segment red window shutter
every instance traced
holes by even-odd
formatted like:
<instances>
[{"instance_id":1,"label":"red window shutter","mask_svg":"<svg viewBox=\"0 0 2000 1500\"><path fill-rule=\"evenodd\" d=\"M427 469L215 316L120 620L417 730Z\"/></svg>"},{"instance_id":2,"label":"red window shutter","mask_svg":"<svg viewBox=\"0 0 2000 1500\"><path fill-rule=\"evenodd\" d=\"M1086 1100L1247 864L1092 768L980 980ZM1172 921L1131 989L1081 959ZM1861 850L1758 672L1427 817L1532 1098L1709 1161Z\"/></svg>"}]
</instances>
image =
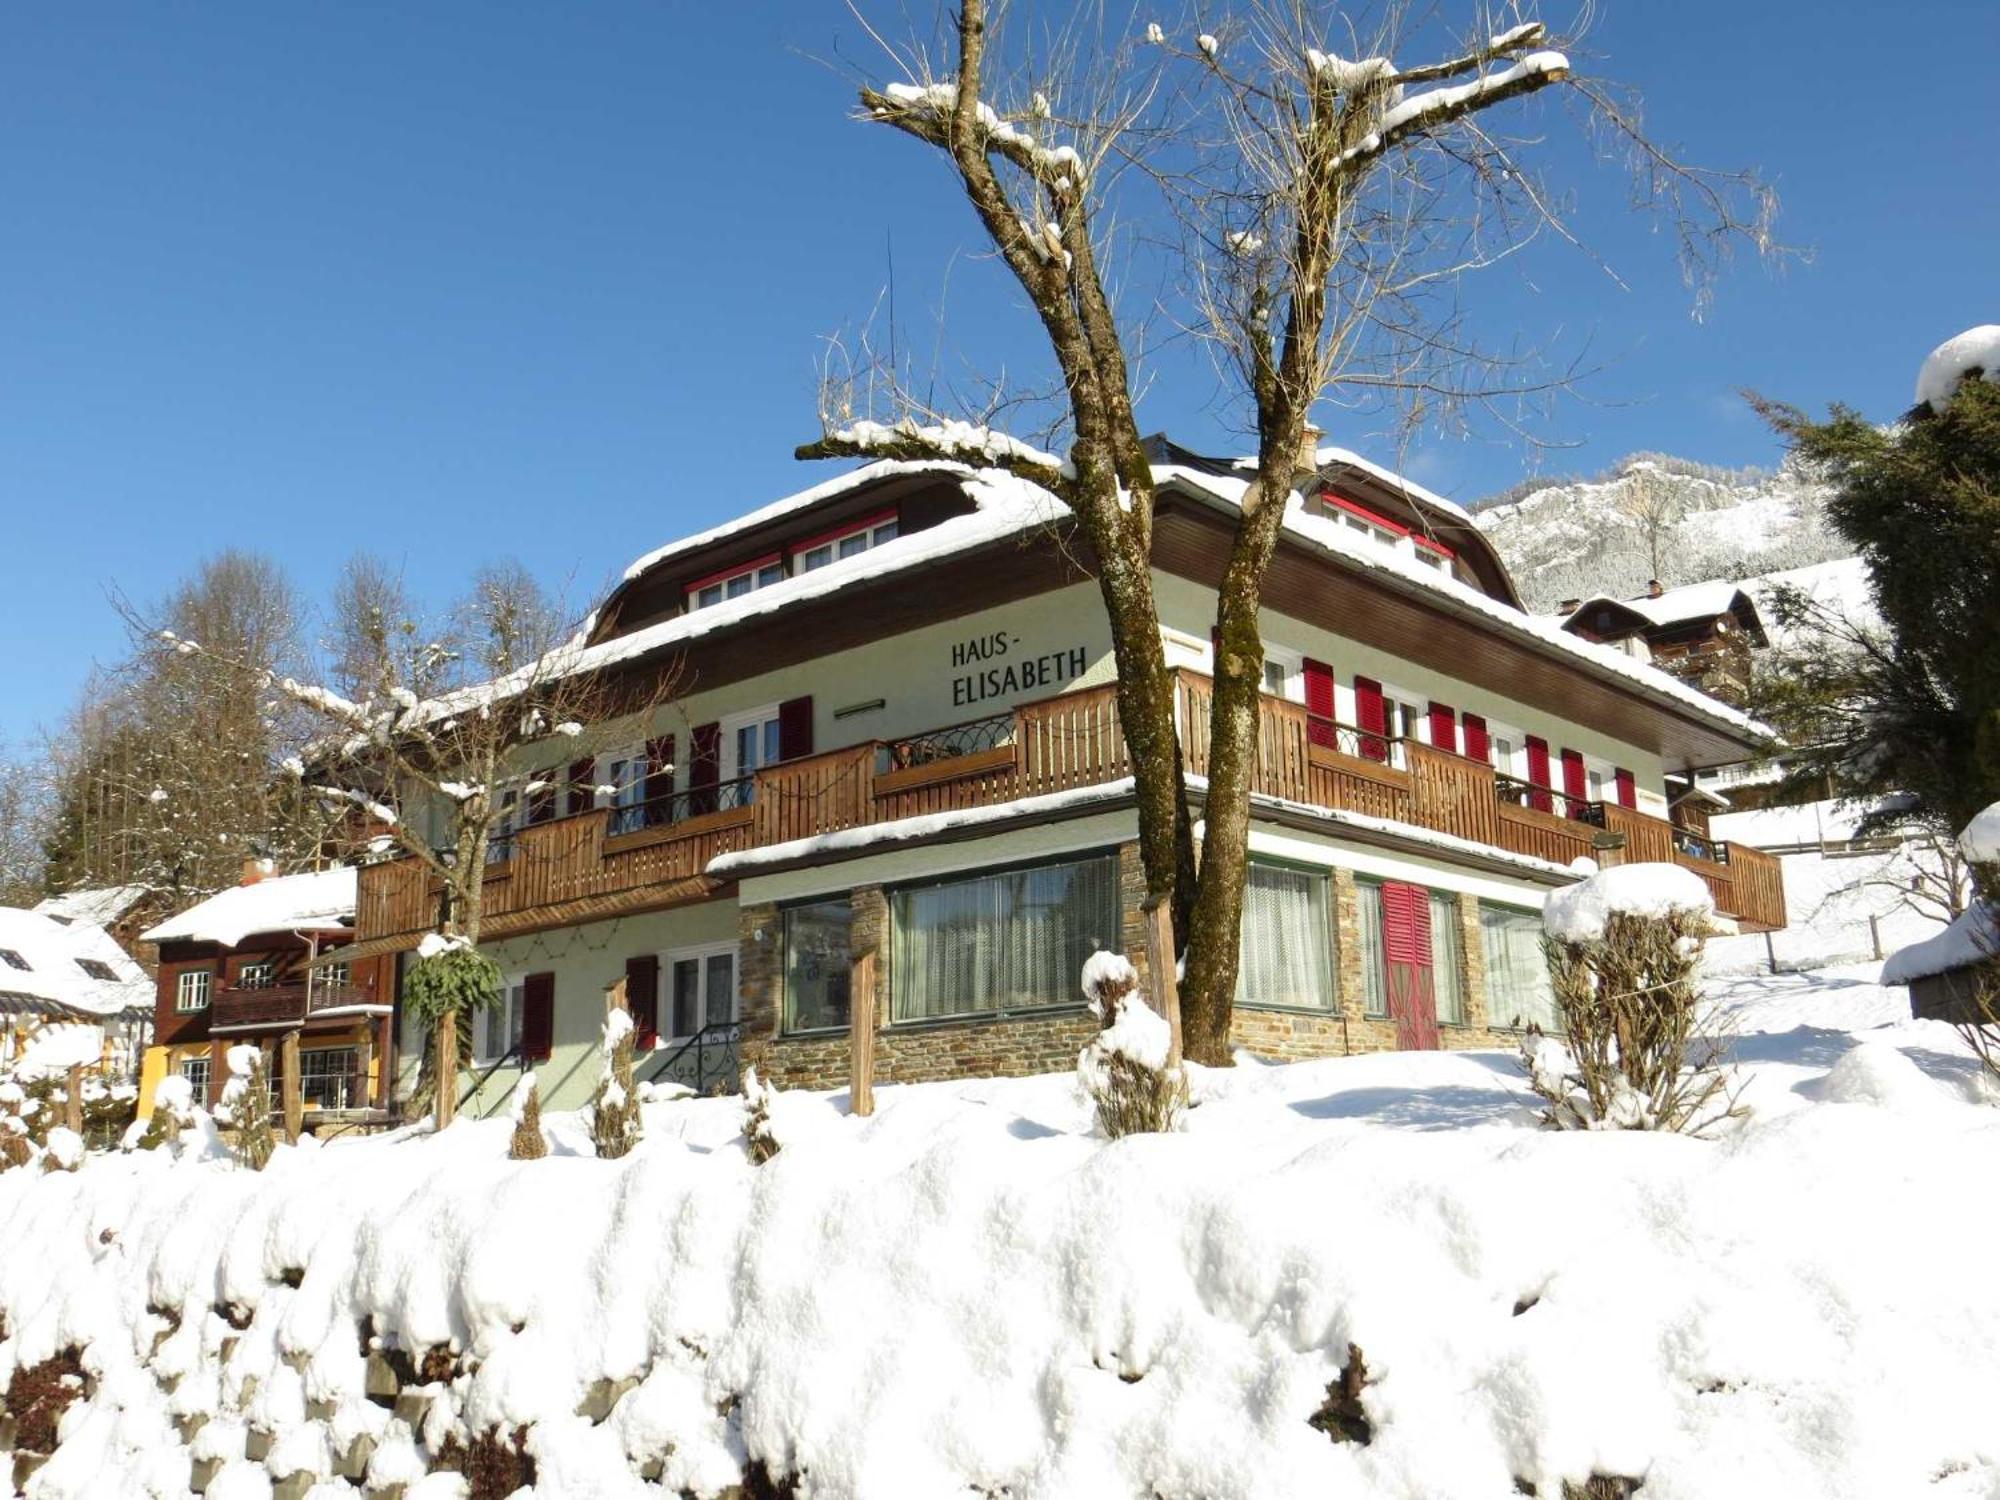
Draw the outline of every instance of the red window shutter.
<instances>
[{"instance_id":1,"label":"red window shutter","mask_svg":"<svg viewBox=\"0 0 2000 1500\"><path fill-rule=\"evenodd\" d=\"M1385 737L1387 724L1385 696L1382 685L1371 679L1357 676L1355 682L1357 727L1363 732L1360 741L1360 752L1363 757L1377 761L1387 761L1390 748Z\"/></svg>"},{"instance_id":2,"label":"red window shutter","mask_svg":"<svg viewBox=\"0 0 2000 1500\"><path fill-rule=\"evenodd\" d=\"M672 734L649 740L646 750L646 771L643 795L645 806L644 821L648 826L672 821L673 778L676 741Z\"/></svg>"},{"instance_id":3,"label":"red window shutter","mask_svg":"<svg viewBox=\"0 0 2000 1500\"><path fill-rule=\"evenodd\" d=\"M696 726L692 732L692 754L688 782L689 794L687 806L690 815L716 811L718 801L716 789L720 779L721 728L718 721Z\"/></svg>"},{"instance_id":4,"label":"red window shutter","mask_svg":"<svg viewBox=\"0 0 2000 1500\"><path fill-rule=\"evenodd\" d=\"M1616 799L1619 805L1626 808L1636 808L1636 785L1634 773L1627 768L1615 768Z\"/></svg>"},{"instance_id":5,"label":"red window shutter","mask_svg":"<svg viewBox=\"0 0 2000 1500\"><path fill-rule=\"evenodd\" d=\"M779 758L786 761L813 755L813 698L809 695L784 701L779 708Z\"/></svg>"},{"instance_id":6,"label":"red window shutter","mask_svg":"<svg viewBox=\"0 0 2000 1500\"><path fill-rule=\"evenodd\" d=\"M1587 785L1584 760L1581 752L1565 748L1561 753L1563 788L1569 801L1564 814L1573 818L1582 816L1587 794Z\"/></svg>"},{"instance_id":7,"label":"red window shutter","mask_svg":"<svg viewBox=\"0 0 2000 1500\"><path fill-rule=\"evenodd\" d=\"M1305 703L1308 714L1308 737L1311 744L1329 748L1337 748L1337 737L1335 725L1335 688L1332 668L1326 663L1308 658L1303 663Z\"/></svg>"},{"instance_id":8,"label":"red window shutter","mask_svg":"<svg viewBox=\"0 0 2000 1500\"><path fill-rule=\"evenodd\" d=\"M1536 736L1528 736L1526 740L1529 780L1535 788L1545 789L1552 786L1550 748L1546 740ZM1552 799L1546 790L1537 790L1530 793L1530 805L1543 812L1552 811Z\"/></svg>"},{"instance_id":9,"label":"red window shutter","mask_svg":"<svg viewBox=\"0 0 2000 1500\"><path fill-rule=\"evenodd\" d=\"M1431 742L1434 747L1453 753L1458 752L1458 739L1455 711L1449 706L1433 701L1429 707L1429 717Z\"/></svg>"},{"instance_id":10,"label":"red window shutter","mask_svg":"<svg viewBox=\"0 0 2000 1500\"><path fill-rule=\"evenodd\" d=\"M1402 882L1385 882L1381 888L1385 956L1389 962L1429 968L1433 963L1429 894L1426 888Z\"/></svg>"},{"instance_id":11,"label":"red window shutter","mask_svg":"<svg viewBox=\"0 0 2000 1500\"><path fill-rule=\"evenodd\" d=\"M596 762L594 757L585 757L571 763L568 770L567 815L574 816L588 811L593 807Z\"/></svg>"},{"instance_id":12,"label":"red window shutter","mask_svg":"<svg viewBox=\"0 0 2000 1500\"><path fill-rule=\"evenodd\" d=\"M525 821L531 825L547 821L555 816L558 774L553 768L530 773L529 784L536 788L526 796Z\"/></svg>"},{"instance_id":13,"label":"red window shutter","mask_svg":"<svg viewBox=\"0 0 2000 1500\"><path fill-rule=\"evenodd\" d=\"M522 1036L522 1051L524 1059L530 1063L546 1061L552 1055L553 1035L554 975L551 971L527 975L524 981Z\"/></svg>"},{"instance_id":14,"label":"red window shutter","mask_svg":"<svg viewBox=\"0 0 2000 1500\"><path fill-rule=\"evenodd\" d=\"M1467 713L1462 716L1463 736L1464 740L1463 753L1469 758L1484 764L1490 761L1490 740L1486 721L1479 715Z\"/></svg>"},{"instance_id":15,"label":"red window shutter","mask_svg":"<svg viewBox=\"0 0 2000 1500\"><path fill-rule=\"evenodd\" d=\"M627 958L626 964L627 1001L633 1019L636 1048L641 1051L651 1050L658 1038L659 960L657 955L647 954Z\"/></svg>"}]
</instances>

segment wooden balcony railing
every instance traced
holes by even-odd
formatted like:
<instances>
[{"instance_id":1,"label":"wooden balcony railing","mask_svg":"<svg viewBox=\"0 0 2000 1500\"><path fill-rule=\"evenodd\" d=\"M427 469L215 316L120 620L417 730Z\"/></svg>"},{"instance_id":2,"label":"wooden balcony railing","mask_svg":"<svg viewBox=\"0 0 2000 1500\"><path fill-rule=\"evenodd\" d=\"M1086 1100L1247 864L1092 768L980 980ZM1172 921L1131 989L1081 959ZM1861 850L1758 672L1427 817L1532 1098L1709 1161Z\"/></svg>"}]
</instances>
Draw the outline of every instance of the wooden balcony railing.
<instances>
[{"instance_id":1,"label":"wooden balcony railing","mask_svg":"<svg viewBox=\"0 0 2000 1500\"><path fill-rule=\"evenodd\" d=\"M484 922L494 937L602 914L623 902L670 903L707 894L700 878L715 856L910 817L968 809L1113 781L1132 774L1112 686L1106 684L1027 704L1009 714L894 741L872 741L772 766L737 784L680 793L660 804L602 809L519 830L485 876ZM1722 909L1753 930L1784 925L1783 887L1776 861L1753 850L1682 847L1668 823L1615 804L1575 802L1556 790L1507 782L1486 765L1450 752L1309 714L1304 706L1265 695L1259 702L1257 793L1412 825L1562 865L1600 853L1599 832L1623 834L1628 859L1676 861L1704 877ZM417 861L403 859L362 868L357 923L361 940L428 931L438 919L438 884ZM1212 684L1204 675L1181 670L1176 688L1181 737L1190 774L1207 774Z\"/></svg>"},{"instance_id":2,"label":"wooden balcony railing","mask_svg":"<svg viewBox=\"0 0 2000 1500\"><path fill-rule=\"evenodd\" d=\"M296 1024L317 1013L353 1006L383 1004L372 985L335 984L315 982L309 986L303 982L247 987L223 987L216 991L211 1002L210 1025L217 1027Z\"/></svg>"}]
</instances>

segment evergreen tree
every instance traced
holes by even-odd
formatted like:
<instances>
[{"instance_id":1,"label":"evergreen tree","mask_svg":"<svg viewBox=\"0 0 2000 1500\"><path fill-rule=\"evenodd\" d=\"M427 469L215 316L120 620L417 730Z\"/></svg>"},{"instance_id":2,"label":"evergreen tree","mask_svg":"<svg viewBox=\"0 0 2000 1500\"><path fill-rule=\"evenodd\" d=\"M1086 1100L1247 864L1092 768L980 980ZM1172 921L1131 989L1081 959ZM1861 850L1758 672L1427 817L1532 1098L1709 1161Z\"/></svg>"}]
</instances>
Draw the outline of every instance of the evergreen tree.
<instances>
[{"instance_id":1,"label":"evergreen tree","mask_svg":"<svg viewBox=\"0 0 2000 1500\"><path fill-rule=\"evenodd\" d=\"M1876 426L1851 409L1837 405L1821 423L1792 408L1761 401L1758 408L1804 460L1824 472L1834 488L1826 509L1833 525L1868 563L1881 630L1799 597L1778 601L1779 624L1806 630L1805 643L1773 664L1761 704L1801 748L1794 764L1802 774L1842 796L1873 797L1901 791L1914 801L1907 813L1955 828L2000 796L2000 384L1969 378L1937 411L1922 406L1891 427Z\"/></svg>"}]
</instances>

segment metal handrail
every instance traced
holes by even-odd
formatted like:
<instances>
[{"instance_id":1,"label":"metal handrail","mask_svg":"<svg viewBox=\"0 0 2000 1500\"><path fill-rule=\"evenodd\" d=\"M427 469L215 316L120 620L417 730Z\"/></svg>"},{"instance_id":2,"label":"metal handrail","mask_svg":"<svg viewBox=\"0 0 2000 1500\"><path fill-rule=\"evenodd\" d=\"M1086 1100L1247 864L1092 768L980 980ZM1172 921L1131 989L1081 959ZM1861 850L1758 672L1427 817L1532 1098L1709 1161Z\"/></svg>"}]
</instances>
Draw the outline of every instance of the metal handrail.
<instances>
[{"instance_id":1,"label":"metal handrail","mask_svg":"<svg viewBox=\"0 0 2000 1500\"><path fill-rule=\"evenodd\" d=\"M965 755L1002 748L1014 742L1016 731L1016 714L1011 710L1005 713L878 743L876 770L880 773L916 768Z\"/></svg>"},{"instance_id":2,"label":"metal handrail","mask_svg":"<svg viewBox=\"0 0 2000 1500\"><path fill-rule=\"evenodd\" d=\"M708 1023L671 1051L648 1060L640 1082L655 1083L674 1071L678 1063L692 1052L696 1094L705 1094L710 1080L709 1052L726 1053L728 1071L720 1075L719 1081L734 1085L735 1046L741 1035L741 1021Z\"/></svg>"},{"instance_id":3,"label":"metal handrail","mask_svg":"<svg viewBox=\"0 0 2000 1500\"><path fill-rule=\"evenodd\" d=\"M525 1068L525 1058L520 1047L516 1046L509 1049L487 1065L484 1071L478 1074L458 1100L458 1104L461 1109L480 1092L493 1075L510 1062Z\"/></svg>"}]
</instances>

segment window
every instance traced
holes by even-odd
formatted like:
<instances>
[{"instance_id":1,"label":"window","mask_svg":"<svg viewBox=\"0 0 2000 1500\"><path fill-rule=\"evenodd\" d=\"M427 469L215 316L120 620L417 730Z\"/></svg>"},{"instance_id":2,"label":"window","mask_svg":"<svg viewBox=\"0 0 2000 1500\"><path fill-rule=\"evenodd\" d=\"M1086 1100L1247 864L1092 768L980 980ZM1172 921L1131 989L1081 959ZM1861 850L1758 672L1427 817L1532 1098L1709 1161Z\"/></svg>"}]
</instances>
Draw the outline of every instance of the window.
<instances>
[{"instance_id":1,"label":"window","mask_svg":"<svg viewBox=\"0 0 2000 1500\"><path fill-rule=\"evenodd\" d=\"M32 971L32 967L28 962L18 951L11 949L0 949L0 960L16 970L25 971Z\"/></svg>"},{"instance_id":2,"label":"window","mask_svg":"<svg viewBox=\"0 0 2000 1500\"><path fill-rule=\"evenodd\" d=\"M1489 746L1489 761L1497 773L1512 778L1520 778L1523 770L1521 755L1524 738L1518 730L1489 720L1488 724Z\"/></svg>"},{"instance_id":3,"label":"window","mask_svg":"<svg viewBox=\"0 0 2000 1500\"><path fill-rule=\"evenodd\" d=\"M1303 654L1281 647L1267 646L1264 667L1264 690L1271 695L1295 702L1305 702Z\"/></svg>"},{"instance_id":4,"label":"window","mask_svg":"<svg viewBox=\"0 0 2000 1500\"><path fill-rule=\"evenodd\" d=\"M516 977L504 981L499 996L493 1004L476 1013L474 1020L476 1061L483 1063L496 1062L511 1053L518 1053L522 1043L525 1006L525 978Z\"/></svg>"},{"instance_id":5,"label":"window","mask_svg":"<svg viewBox=\"0 0 2000 1500\"><path fill-rule=\"evenodd\" d=\"M1429 898L1434 972L1433 984L1436 1015L1440 1024L1461 1025L1465 1023L1464 998L1462 980L1460 910L1456 894L1432 891Z\"/></svg>"},{"instance_id":6,"label":"window","mask_svg":"<svg viewBox=\"0 0 2000 1500\"><path fill-rule=\"evenodd\" d=\"M206 1105L209 1085L211 1058L204 1056L182 1059L179 1065L179 1074L190 1083L194 1104Z\"/></svg>"},{"instance_id":7,"label":"window","mask_svg":"<svg viewBox=\"0 0 2000 1500\"><path fill-rule=\"evenodd\" d=\"M804 573L856 555L895 539L899 531L897 519L891 517L872 523L863 523L847 533L815 543L795 555L795 573Z\"/></svg>"},{"instance_id":8,"label":"window","mask_svg":"<svg viewBox=\"0 0 2000 1500\"><path fill-rule=\"evenodd\" d=\"M1560 1024L1542 945L1542 922L1537 914L1481 903L1480 919L1489 1024L1497 1028L1524 1028L1532 1023L1547 1031L1555 1031Z\"/></svg>"},{"instance_id":9,"label":"window","mask_svg":"<svg viewBox=\"0 0 2000 1500\"><path fill-rule=\"evenodd\" d=\"M1357 533L1386 546L1394 547L1400 539L1394 531L1386 527L1375 524L1350 510L1341 508L1336 511L1341 524Z\"/></svg>"},{"instance_id":10,"label":"window","mask_svg":"<svg viewBox=\"0 0 2000 1500\"><path fill-rule=\"evenodd\" d=\"M212 984L212 971L204 969L182 971L176 979L176 1011L181 1012L193 1012L205 1009L209 1006Z\"/></svg>"},{"instance_id":11,"label":"window","mask_svg":"<svg viewBox=\"0 0 2000 1500\"><path fill-rule=\"evenodd\" d=\"M1329 884L1327 874L1252 860L1247 870L1240 947L1237 1004L1321 1010L1332 1010L1335 990L1330 959Z\"/></svg>"},{"instance_id":12,"label":"window","mask_svg":"<svg viewBox=\"0 0 2000 1500\"><path fill-rule=\"evenodd\" d=\"M95 979L114 981L118 978L116 971L108 964L100 960L92 958L79 958L75 961L86 975Z\"/></svg>"},{"instance_id":13,"label":"window","mask_svg":"<svg viewBox=\"0 0 2000 1500\"><path fill-rule=\"evenodd\" d=\"M644 826L646 787L649 765L645 749L641 747L623 751L609 758L605 769L603 785L610 788L609 793L600 791L600 803L611 808L606 832L612 835L636 831ZM669 809L661 808L660 815L664 817Z\"/></svg>"},{"instance_id":14,"label":"window","mask_svg":"<svg viewBox=\"0 0 2000 1500\"><path fill-rule=\"evenodd\" d=\"M486 852L487 863L506 862L512 858L514 850L514 836L522 825L522 785L517 782L500 786L497 790L496 801L497 811L489 836Z\"/></svg>"},{"instance_id":15,"label":"window","mask_svg":"<svg viewBox=\"0 0 2000 1500\"><path fill-rule=\"evenodd\" d=\"M320 967L320 989L344 989L351 985L351 973L350 964L343 962L324 965Z\"/></svg>"},{"instance_id":16,"label":"window","mask_svg":"<svg viewBox=\"0 0 2000 1500\"><path fill-rule=\"evenodd\" d=\"M721 781L731 783L750 777L757 770L777 763L781 758L781 735L779 711L774 705L721 720ZM716 805L725 807L746 805L753 787L745 783L734 798L726 791Z\"/></svg>"},{"instance_id":17,"label":"window","mask_svg":"<svg viewBox=\"0 0 2000 1500\"><path fill-rule=\"evenodd\" d=\"M351 1108L360 1102L356 1063L356 1050L350 1047L305 1050L299 1054L300 1093L309 1107L332 1110Z\"/></svg>"},{"instance_id":18,"label":"window","mask_svg":"<svg viewBox=\"0 0 2000 1500\"><path fill-rule=\"evenodd\" d=\"M894 1021L920 1021L1007 1013L1080 1002L1079 973L1092 951L1118 945L1117 858L1108 856L910 888L896 892L892 901L896 944L892 1012Z\"/></svg>"},{"instance_id":19,"label":"window","mask_svg":"<svg viewBox=\"0 0 2000 1500\"><path fill-rule=\"evenodd\" d=\"M786 1031L808 1031L845 1027L849 1021L852 906L843 900L791 908L784 913Z\"/></svg>"},{"instance_id":20,"label":"window","mask_svg":"<svg viewBox=\"0 0 2000 1500\"><path fill-rule=\"evenodd\" d=\"M1359 955L1363 984L1364 1012L1368 1017L1385 1018L1388 1014L1381 891L1380 885L1372 882L1357 883L1357 901L1359 920Z\"/></svg>"},{"instance_id":21,"label":"window","mask_svg":"<svg viewBox=\"0 0 2000 1500\"><path fill-rule=\"evenodd\" d=\"M275 981L275 964L270 961L253 961L242 965L237 976L237 987L243 989L257 989L273 987Z\"/></svg>"},{"instance_id":22,"label":"window","mask_svg":"<svg viewBox=\"0 0 2000 1500\"><path fill-rule=\"evenodd\" d=\"M668 978L671 1009L667 1034L674 1038L692 1037L708 1026L729 1024L737 1019L736 949L734 944L701 950L686 950L665 955L664 965Z\"/></svg>"},{"instance_id":23,"label":"window","mask_svg":"<svg viewBox=\"0 0 2000 1500\"><path fill-rule=\"evenodd\" d=\"M1449 574L1451 570L1451 562L1446 554L1417 543L1413 549L1413 554L1418 562L1430 567L1441 573Z\"/></svg>"},{"instance_id":24,"label":"window","mask_svg":"<svg viewBox=\"0 0 2000 1500\"><path fill-rule=\"evenodd\" d=\"M689 589L688 604L690 609L706 608L727 600L732 600L782 581L786 575L782 559L768 558L744 566L728 574L702 581Z\"/></svg>"}]
</instances>

